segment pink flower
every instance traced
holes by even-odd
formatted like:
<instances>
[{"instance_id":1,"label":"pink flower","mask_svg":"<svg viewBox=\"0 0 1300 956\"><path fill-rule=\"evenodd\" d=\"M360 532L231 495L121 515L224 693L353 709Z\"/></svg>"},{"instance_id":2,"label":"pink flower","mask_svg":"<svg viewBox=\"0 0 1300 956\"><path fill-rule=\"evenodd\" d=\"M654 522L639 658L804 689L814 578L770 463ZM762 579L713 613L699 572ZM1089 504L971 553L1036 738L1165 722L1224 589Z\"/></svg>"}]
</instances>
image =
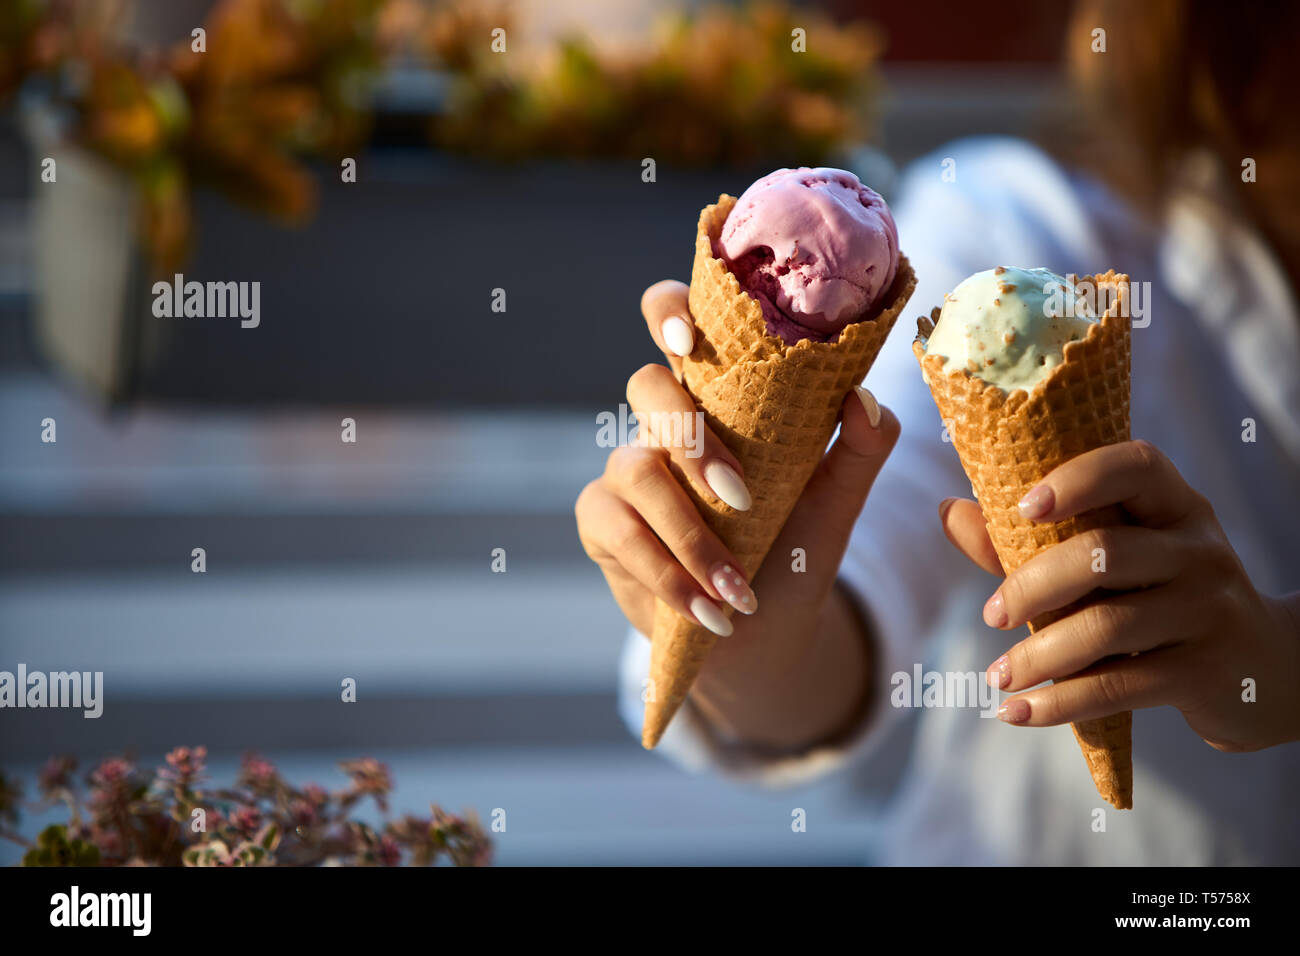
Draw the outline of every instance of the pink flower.
<instances>
[{"instance_id":1,"label":"pink flower","mask_svg":"<svg viewBox=\"0 0 1300 956\"><path fill-rule=\"evenodd\" d=\"M90 775L91 792L90 803L92 807L97 808L125 805L131 797L133 768L129 762L121 758L107 758Z\"/></svg>"},{"instance_id":2,"label":"pink flower","mask_svg":"<svg viewBox=\"0 0 1300 956\"><path fill-rule=\"evenodd\" d=\"M398 843L391 836L385 835L380 838L376 851L376 856L379 863L384 866L394 867L400 865L402 860L402 852Z\"/></svg>"},{"instance_id":3,"label":"pink flower","mask_svg":"<svg viewBox=\"0 0 1300 956\"><path fill-rule=\"evenodd\" d=\"M72 785L72 775L76 767L76 762L74 758L69 756L57 756L49 759L39 773L38 786L42 794L47 794L60 789L70 789Z\"/></svg>"},{"instance_id":4,"label":"pink flower","mask_svg":"<svg viewBox=\"0 0 1300 956\"><path fill-rule=\"evenodd\" d=\"M257 792L272 791L278 782L278 774L273 764L253 753L244 755L240 772L240 781Z\"/></svg>"},{"instance_id":5,"label":"pink flower","mask_svg":"<svg viewBox=\"0 0 1300 956\"><path fill-rule=\"evenodd\" d=\"M251 753L244 757L235 787L200 794L191 784L206 772L206 747L177 747L166 754L164 766L149 771L122 757L105 758L87 776L88 788L79 792L74 785L75 762L66 756L49 760L41 771L39 781L46 798L65 799L72 816L59 834L81 861L98 858L105 865L195 866L332 865L426 866L445 859L456 865L488 864L492 845L473 814L458 816L432 807L432 819L408 815L389 822L384 804L393 787L388 767L371 757L340 764L349 779L347 789L332 792L314 783L295 788L268 761ZM17 824L21 792L16 781L0 772L0 820ZM349 811L368 796L386 813L380 825L349 818ZM203 830L193 830L194 810L205 810ZM76 841L90 843L93 849L81 849Z\"/></svg>"},{"instance_id":6,"label":"pink flower","mask_svg":"<svg viewBox=\"0 0 1300 956\"><path fill-rule=\"evenodd\" d=\"M132 768L129 762L121 758L107 758L91 773L90 780L92 785L107 789L120 787L128 780Z\"/></svg>"},{"instance_id":7,"label":"pink flower","mask_svg":"<svg viewBox=\"0 0 1300 956\"><path fill-rule=\"evenodd\" d=\"M317 806L305 799L295 799L290 803L289 812L294 829L313 826L319 821L320 817Z\"/></svg>"},{"instance_id":8,"label":"pink flower","mask_svg":"<svg viewBox=\"0 0 1300 956\"><path fill-rule=\"evenodd\" d=\"M261 813L256 807L248 806L240 806L229 815L229 824L244 837L251 837L259 828L261 824Z\"/></svg>"},{"instance_id":9,"label":"pink flower","mask_svg":"<svg viewBox=\"0 0 1300 956\"><path fill-rule=\"evenodd\" d=\"M381 809L386 809L386 797L392 789L391 777L387 767L373 758L363 758L353 761L343 762L340 766L353 780L348 792L351 797L358 797L368 795L373 796Z\"/></svg>"},{"instance_id":10,"label":"pink flower","mask_svg":"<svg viewBox=\"0 0 1300 956\"><path fill-rule=\"evenodd\" d=\"M185 785L191 784L199 779L205 767L207 752L205 747L199 746L194 748L180 747L174 749L166 755L166 761L169 766L160 771L160 777Z\"/></svg>"}]
</instances>

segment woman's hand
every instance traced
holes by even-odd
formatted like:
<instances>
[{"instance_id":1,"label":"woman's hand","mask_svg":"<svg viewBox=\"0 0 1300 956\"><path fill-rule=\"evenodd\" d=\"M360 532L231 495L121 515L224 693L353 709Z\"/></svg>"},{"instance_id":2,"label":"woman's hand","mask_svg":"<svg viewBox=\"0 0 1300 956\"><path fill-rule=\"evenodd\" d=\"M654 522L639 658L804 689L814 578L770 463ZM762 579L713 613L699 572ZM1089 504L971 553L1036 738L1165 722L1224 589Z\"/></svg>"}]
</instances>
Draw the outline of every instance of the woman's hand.
<instances>
[{"instance_id":1,"label":"woman's hand","mask_svg":"<svg viewBox=\"0 0 1300 956\"><path fill-rule=\"evenodd\" d=\"M1025 726L1047 726L1101 717L1121 711L1169 704L1180 709L1191 728L1216 750L1250 751L1300 738L1300 595L1275 600L1258 594L1219 525L1209 502L1188 486L1171 462L1148 442L1137 440L1095 449L1059 466L1021 500L1021 514L1034 521L1056 521L1109 505L1120 505L1134 523L1082 533L1034 557L1008 576L983 607L988 626L1009 630L1104 588L1107 593L1017 643L987 669L990 684L1015 693L1051 679L1057 682L1006 699L998 713L1004 721ZM973 561L993 573L1002 573L977 503L949 498L939 509L948 538Z\"/></svg>"},{"instance_id":2,"label":"woman's hand","mask_svg":"<svg viewBox=\"0 0 1300 956\"><path fill-rule=\"evenodd\" d=\"M795 749L830 735L857 714L867 691L868 646L856 610L834 585L848 537L873 481L898 437L898 420L863 388L844 400L840 437L820 463L770 553L776 557L749 583L739 562L703 520L669 468L675 465L699 490L708 489L736 509L747 510L751 501L741 465L707 425L700 436L693 434L695 403L680 383L680 357L693 349L694 335L684 283L667 281L648 288L641 306L651 334L669 364L643 366L628 382L626 399L645 429L658 412L677 412L688 427L676 442L618 447L609 455L604 473L584 487L575 508L579 534L587 554L597 563L626 618L645 636L652 632L656 597L721 636L691 694L710 720L731 735L765 746ZM795 546L806 550L807 571L793 574L788 557ZM724 600L740 612L729 619L721 611Z\"/></svg>"}]
</instances>

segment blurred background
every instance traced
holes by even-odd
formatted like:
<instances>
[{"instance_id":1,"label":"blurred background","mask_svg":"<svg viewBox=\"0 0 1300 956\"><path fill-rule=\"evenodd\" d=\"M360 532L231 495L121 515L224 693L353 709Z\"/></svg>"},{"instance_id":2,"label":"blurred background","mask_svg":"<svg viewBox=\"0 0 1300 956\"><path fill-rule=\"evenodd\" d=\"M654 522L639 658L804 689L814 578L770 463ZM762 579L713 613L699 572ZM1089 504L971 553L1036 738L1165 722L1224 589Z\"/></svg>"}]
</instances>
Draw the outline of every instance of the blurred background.
<instances>
[{"instance_id":1,"label":"blurred background","mask_svg":"<svg viewBox=\"0 0 1300 956\"><path fill-rule=\"evenodd\" d=\"M1058 63L1068 9L1043 2L712 4L603 0L520 0L495 4L400 0L162 0L78 2L17 0L0 18L0 670L103 670L107 695L101 719L53 710L0 712L0 768L31 781L47 756L133 752L148 764L177 744L206 744L217 779L229 779L242 752L260 751L297 781L338 782L337 761L372 754L393 770L397 810L505 808L509 830L494 835L498 863L861 863L873 824L859 803L864 787L887 800L888 785L844 774L796 792L764 793L685 773L642 749L615 714L616 671L626 624L576 539L571 505L604 462L595 415L618 410L628 374L657 355L637 312L641 290L663 276L687 277L698 209L779 165L845 165L887 196L901 166L953 138L985 132L1032 136L1069 123ZM150 283L180 271L190 281L261 282L260 323L155 317ZM819 824L792 835L790 807L804 806ZM884 758L906 761L906 724ZM343 678L357 679L358 703L339 703ZM356 420L356 444L340 441L341 419ZM807 53L790 52L793 28L806 30ZM206 549L206 573L191 571L193 548ZM495 548L506 549L506 574L491 571ZM57 422L57 442L42 442L43 419ZM205 28L206 51L190 49L196 26ZM44 159L55 159L56 182L42 182ZM655 181L643 182L643 158L655 159ZM491 50L495 28L505 29L505 52Z\"/></svg>"}]
</instances>

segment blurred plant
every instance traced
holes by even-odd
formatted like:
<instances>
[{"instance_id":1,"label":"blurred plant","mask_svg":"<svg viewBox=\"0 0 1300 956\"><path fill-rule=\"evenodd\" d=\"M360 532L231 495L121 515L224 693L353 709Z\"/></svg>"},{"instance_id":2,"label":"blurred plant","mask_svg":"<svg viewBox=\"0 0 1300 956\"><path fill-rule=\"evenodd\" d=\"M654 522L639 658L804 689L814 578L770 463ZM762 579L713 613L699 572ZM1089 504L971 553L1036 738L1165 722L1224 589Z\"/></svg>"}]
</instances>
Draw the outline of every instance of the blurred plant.
<instances>
[{"instance_id":1,"label":"blurred plant","mask_svg":"<svg viewBox=\"0 0 1300 956\"><path fill-rule=\"evenodd\" d=\"M449 93L431 124L434 145L498 160L545 156L653 158L682 165L808 164L830 160L836 149L867 139L881 37L865 22L838 24L819 14L770 0L743 7L716 4L665 19L649 43L637 51L602 50L582 36L571 36L541 54L491 52L492 30L514 27L505 0L218 0L205 23L205 50L197 53L188 39L164 52L126 50L116 43L131 0L5 0L0 5L0 100L31 72L45 75L52 103L68 116L67 135L129 175L140 191L142 232L153 272L165 275L181 267L194 236L190 191L204 183L286 224L306 221L317 206L316 187L303 159L341 156L364 141L370 127L370 86L385 61L413 46L445 76ZM792 52L792 31L805 30L806 52Z\"/></svg>"},{"instance_id":2,"label":"blurred plant","mask_svg":"<svg viewBox=\"0 0 1300 956\"><path fill-rule=\"evenodd\" d=\"M434 865L443 860L459 867L490 864L491 843L474 815L450 815L434 804L428 817L406 815L396 820L387 820L387 798L393 786L387 767L370 758L340 764L350 783L334 794L313 783L298 790L283 779L272 764L252 754L245 756L233 788L206 789L206 748L179 747L166 755L166 765L152 774L123 758L107 758L88 774L84 799L74 781L75 761L66 757L52 758L40 773L38 812L61 802L68 808L69 822L46 827L31 844L17 832L22 791L17 782L0 773L0 836L27 847L24 866L146 865L153 866L377 865ZM373 801L381 816L379 828L347 817L353 808L365 800Z\"/></svg>"},{"instance_id":3,"label":"blurred plant","mask_svg":"<svg viewBox=\"0 0 1300 956\"><path fill-rule=\"evenodd\" d=\"M339 156L365 139L369 128L369 85L382 61L376 38L377 18L385 0L222 0L208 19L207 52L195 52L186 44L171 56L168 64L190 107L191 124L183 145L186 159L198 178L215 181L262 211L288 221L301 220L315 205L314 181L294 159L299 155Z\"/></svg>"},{"instance_id":4,"label":"blurred plant","mask_svg":"<svg viewBox=\"0 0 1300 956\"><path fill-rule=\"evenodd\" d=\"M192 184L206 184L282 222L301 223L316 206L315 182L301 160L314 156L338 157L365 140L369 126L369 86L384 57L376 27L387 0L219 0L206 21L204 51L195 51L189 37L168 52L128 51L113 41L126 4L67 0L39 4L34 0L20 0L21 14L6 12L0 22L0 92L5 72L45 72L54 104L70 113L69 136L130 175L140 190L142 230L155 274L165 274L181 266L194 232L189 202Z\"/></svg>"},{"instance_id":5,"label":"blurred plant","mask_svg":"<svg viewBox=\"0 0 1300 956\"><path fill-rule=\"evenodd\" d=\"M835 149L864 140L869 133L875 81L873 67L883 47L879 32L866 22L836 24L816 13L770 1L741 8L711 4L694 15L679 13L665 21L653 42L641 53L605 53L579 35L563 40L552 56L536 59L492 54L488 38L493 27L511 27L507 9L499 5L439 3L429 18L424 43L431 56L452 78L451 102L434 123L433 140L444 147L502 159L539 155L646 157L682 164L818 163L831 157ZM805 30L806 52L792 52L792 30Z\"/></svg>"},{"instance_id":6,"label":"blurred plant","mask_svg":"<svg viewBox=\"0 0 1300 956\"><path fill-rule=\"evenodd\" d=\"M48 68L52 63L61 44L59 32L46 17L46 4L39 0L8 0L0 6L0 103L4 102L18 87L28 74Z\"/></svg>"}]
</instances>

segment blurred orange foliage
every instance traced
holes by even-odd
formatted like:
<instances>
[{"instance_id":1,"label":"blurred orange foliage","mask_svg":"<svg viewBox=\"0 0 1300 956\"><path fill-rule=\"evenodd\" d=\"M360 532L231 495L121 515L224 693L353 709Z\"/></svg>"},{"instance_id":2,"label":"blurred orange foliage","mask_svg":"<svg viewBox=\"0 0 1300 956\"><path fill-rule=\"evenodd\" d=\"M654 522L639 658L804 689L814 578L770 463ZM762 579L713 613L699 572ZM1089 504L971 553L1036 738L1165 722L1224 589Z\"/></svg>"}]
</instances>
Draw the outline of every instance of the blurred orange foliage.
<instances>
[{"instance_id":1,"label":"blurred orange foliage","mask_svg":"<svg viewBox=\"0 0 1300 956\"><path fill-rule=\"evenodd\" d=\"M338 156L365 140L369 127L368 82L383 62L376 25L387 0L317 0L309 5L282 0L219 0L205 23L205 48L197 51L189 39L160 54L125 50L114 44L106 10L123 4L92 5L64 2L43 7L44 19L4 14L0 27L16 39L0 53L0 72L16 62L15 70L50 73L56 102L74 113L73 139L130 174L140 189L142 231L154 271L163 275L180 267L192 243L191 184L206 184L285 223L303 223L316 208L316 186L302 159L312 156ZM31 51L49 49L42 63ZM85 21L93 14L98 22L92 30Z\"/></svg>"},{"instance_id":2,"label":"blurred orange foliage","mask_svg":"<svg viewBox=\"0 0 1300 956\"><path fill-rule=\"evenodd\" d=\"M551 56L511 72L486 42L492 28L511 25L506 6L463 2L436 6L425 33L425 47L454 78L452 101L434 122L433 135L437 145L501 159L549 155L638 158L650 155L663 162L694 165L740 165L815 162L829 158L835 149L862 141L870 135L875 63L883 49L882 35L867 22L840 24L809 10L769 1L746 6L708 5L695 14L675 13L664 20L652 41L639 51L608 52L583 36L568 36ZM804 49L796 50L796 30L803 30Z\"/></svg>"},{"instance_id":3,"label":"blurred orange foliage","mask_svg":"<svg viewBox=\"0 0 1300 956\"><path fill-rule=\"evenodd\" d=\"M815 164L868 137L881 36L869 23L836 24L822 15L769 0L742 7L715 5L666 17L642 48L615 53L582 36L565 37L540 56L500 56L491 50L493 29L512 26L507 3L453 0L218 0L207 20L202 51L188 39L162 52L126 50L113 41L131 0L8 0L0 6L0 98L33 72L46 75L52 104L71 115L70 137L132 176L140 191L142 232L154 271L164 275L180 267L193 241L192 187L206 184L286 224L306 221L317 207L317 186L304 159L343 156L364 142L370 131L370 84L393 52L416 53L447 79L449 93L431 122L434 145L499 160L547 156L643 158L681 165Z\"/></svg>"}]
</instances>

